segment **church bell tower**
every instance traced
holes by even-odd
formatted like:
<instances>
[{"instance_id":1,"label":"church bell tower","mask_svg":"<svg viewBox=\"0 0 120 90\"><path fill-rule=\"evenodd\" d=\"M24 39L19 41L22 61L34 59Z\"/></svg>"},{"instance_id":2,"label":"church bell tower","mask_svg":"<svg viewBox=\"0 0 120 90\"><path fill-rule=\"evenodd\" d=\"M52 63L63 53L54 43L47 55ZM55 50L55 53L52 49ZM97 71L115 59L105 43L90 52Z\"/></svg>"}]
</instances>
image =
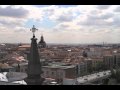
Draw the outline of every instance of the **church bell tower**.
<instances>
[{"instance_id":1,"label":"church bell tower","mask_svg":"<svg viewBox=\"0 0 120 90\"><path fill-rule=\"evenodd\" d=\"M30 55L28 62L28 63L27 78L25 80L28 85L42 85L43 79L41 76L42 72L41 67L40 59L38 51L37 40L37 38L35 38L35 31L37 30L33 24L33 28L31 29L30 29L33 33L33 37L31 39L31 44L30 53L29 57Z\"/></svg>"}]
</instances>

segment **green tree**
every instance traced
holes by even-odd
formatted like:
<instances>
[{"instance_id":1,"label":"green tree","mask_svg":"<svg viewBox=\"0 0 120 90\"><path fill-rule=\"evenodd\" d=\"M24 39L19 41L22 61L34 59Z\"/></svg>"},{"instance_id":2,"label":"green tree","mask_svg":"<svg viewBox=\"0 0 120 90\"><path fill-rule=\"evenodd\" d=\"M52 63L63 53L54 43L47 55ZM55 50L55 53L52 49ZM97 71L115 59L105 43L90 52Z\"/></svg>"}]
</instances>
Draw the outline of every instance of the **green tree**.
<instances>
[{"instance_id":1,"label":"green tree","mask_svg":"<svg viewBox=\"0 0 120 90\"><path fill-rule=\"evenodd\" d=\"M120 69L116 69L116 78L118 83L120 83Z\"/></svg>"},{"instance_id":2,"label":"green tree","mask_svg":"<svg viewBox=\"0 0 120 90\"><path fill-rule=\"evenodd\" d=\"M109 80L108 85L116 85L117 84L117 80L112 78L110 79Z\"/></svg>"},{"instance_id":3,"label":"green tree","mask_svg":"<svg viewBox=\"0 0 120 90\"><path fill-rule=\"evenodd\" d=\"M103 85L108 85L109 81L108 77L107 79L104 79L103 81Z\"/></svg>"},{"instance_id":4,"label":"green tree","mask_svg":"<svg viewBox=\"0 0 120 90\"><path fill-rule=\"evenodd\" d=\"M111 78L116 78L116 74L113 68L111 68L110 72L111 70Z\"/></svg>"}]
</instances>

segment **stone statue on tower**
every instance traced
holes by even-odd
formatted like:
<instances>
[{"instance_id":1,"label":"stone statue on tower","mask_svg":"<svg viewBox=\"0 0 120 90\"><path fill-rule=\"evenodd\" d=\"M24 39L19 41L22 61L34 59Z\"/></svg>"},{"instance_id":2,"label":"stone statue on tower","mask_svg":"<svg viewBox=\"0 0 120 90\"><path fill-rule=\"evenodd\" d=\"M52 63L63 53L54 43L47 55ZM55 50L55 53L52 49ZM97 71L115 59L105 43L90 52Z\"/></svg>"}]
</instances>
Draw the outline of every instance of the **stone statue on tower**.
<instances>
[{"instance_id":1,"label":"stone statue on tower","mask_svg":"<svg viewBox=\"0 0 120 90\"><path fill-rule=\"evenodd\" d=\"M35 28L35 25L33 25L32 29L29 30L33 32L33 36L35 36L36 29L37 30L39 30Z\"/></svg>"}]
</instances>

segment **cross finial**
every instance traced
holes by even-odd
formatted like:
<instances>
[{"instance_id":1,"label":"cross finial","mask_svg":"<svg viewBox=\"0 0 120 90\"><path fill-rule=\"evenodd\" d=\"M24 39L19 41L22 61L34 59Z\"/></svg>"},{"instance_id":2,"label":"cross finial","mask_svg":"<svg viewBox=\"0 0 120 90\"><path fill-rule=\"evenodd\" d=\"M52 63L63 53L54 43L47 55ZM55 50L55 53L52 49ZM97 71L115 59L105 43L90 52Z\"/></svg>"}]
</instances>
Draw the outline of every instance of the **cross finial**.
<instances>
[{"instance_id":1,"label":"cross finial","mask_svg":"<svg viewBox=\"0 0 120 90\"><path fill-rule=\"evenodd\" d=\"M33 32L33 37L35 37L35 31L39 29L36 29L35 27L35 25L33 25L32 29L29 30Z\"/></svg>"}]
</instances>

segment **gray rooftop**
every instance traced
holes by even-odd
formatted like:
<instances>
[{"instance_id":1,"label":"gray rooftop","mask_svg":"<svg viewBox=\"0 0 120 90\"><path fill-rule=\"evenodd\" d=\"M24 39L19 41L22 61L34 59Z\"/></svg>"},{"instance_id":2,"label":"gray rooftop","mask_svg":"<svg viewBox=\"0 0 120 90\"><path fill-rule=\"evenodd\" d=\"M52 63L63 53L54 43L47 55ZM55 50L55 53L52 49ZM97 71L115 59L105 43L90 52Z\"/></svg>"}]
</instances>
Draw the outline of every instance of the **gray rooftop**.
<instances>
[{"instance_id":1,"label":"gray rooftop","mask_svg":"<svg viewBox=\"0 0 120 90\"><path fill-rule=\"evenodd\" d=\"M25 63L21 63L18 65L23 66L28 65L28 63L26 61ZM14 67L19 66L17 65L19 64L15 63L11 65Z\"/></svg>"},{"instance_id":2,"label":"gray rooftop","mask_svg":"<svg viewBox=\"0 0 120 90\"><path fill-rule=\"evenodd\" d=\"M27 77L27 74L26 73L14 72L8 72L6 76L8 78L8 82L17 81L22 80Z\"/></svg>"},{"instance_id":3,"label":"gray rooftop","mask_svg":"<svg viewBox=\"0 0 120 90\"><path fill-rule=\"evenodd\" d=\"M91 82L95 80L103 78L107 76L110 76L111 74L110 70L106 71L105 71L93 74L88 75L81 77L77 78L78 83L83 84L84 83Z\"/></svg>"},{"instance_id":4,"label":"gray rooftop","mask_svg":"<svg viewBox=\"0 0 120 90\"><path fill-rule=\"evenodd\" d=\"M44 68L58 68L63 69L74 68L75 66L76 65L64 66L58 65L54 64L54 65L42 66Z\"/></svg>"},{"instance_id":5,"label":"gray rooftop","mask_svg":"<svg viewBox=\"0 0 120 90\"><path fill-rule=\"evenodd\" d=\"M4 81L0 81L0 85L22 85L18 83L16 83L6 82Z\"/></svg>"}]
</instances>

